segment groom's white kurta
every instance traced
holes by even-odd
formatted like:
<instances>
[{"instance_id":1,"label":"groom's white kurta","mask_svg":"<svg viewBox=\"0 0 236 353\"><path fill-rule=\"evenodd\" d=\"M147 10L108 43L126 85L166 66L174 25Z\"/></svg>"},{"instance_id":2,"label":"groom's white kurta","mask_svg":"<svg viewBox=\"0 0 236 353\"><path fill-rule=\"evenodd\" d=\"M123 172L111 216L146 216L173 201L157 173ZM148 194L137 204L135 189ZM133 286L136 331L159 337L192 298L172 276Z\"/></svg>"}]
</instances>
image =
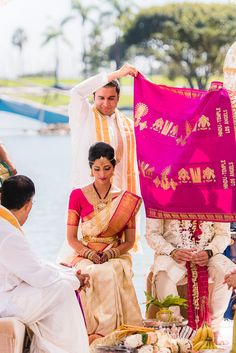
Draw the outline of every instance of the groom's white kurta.
<instances>
[{"instance_id":1,"label":"groom's white kurta","mask_svg":"<svg viewBox=\"0 0 236 353\"><path fill-rule=\"evenodd\" d=\"M0 317L16 317L22 322L26 324L34 333L34 337L31 346L31 353L89 353L87 334L82 314L74 292L81 284L71 269L67 269L40 262L32 251L15 217L4 207L0 206Z\"/></svg>"},{"instance_id":2,"label":"groom's white kurta","mask_svg":"<svg viewBox=\"0 0 236 353\"><path fill-rule=\"evenodd\" d=\"M185 279L186 273L186 267L184 262L179 264L169 255L174 249L181 248L181 249L194 247L189 237L192 234L188 234L188 225L184 230L180 226L180 221L176 220L167 220L147 218L146 238L149 245L155 252L154 259L154 263L152 269L154 275L152 289L154 295L161 299L170 294L174 295L178 295L177 289L176 285L181 283ZM225 311L227 308L232 291L227 289L227 285L223 283L225 275L235 268L235 264L222 254L227 246L230 244L231 235L230 234L230 224L218 222L201 222L200 227L202 232L199 245L199 250L206 249L212 250L214 256L209 260L208 267L208 272L210 280L213 284L210 307L212 320L211 324L214 331L218 331ZM179 315L179 308L173 310ZM190 225L192 221L182 221Z\"/></svg>"}]
</instances>

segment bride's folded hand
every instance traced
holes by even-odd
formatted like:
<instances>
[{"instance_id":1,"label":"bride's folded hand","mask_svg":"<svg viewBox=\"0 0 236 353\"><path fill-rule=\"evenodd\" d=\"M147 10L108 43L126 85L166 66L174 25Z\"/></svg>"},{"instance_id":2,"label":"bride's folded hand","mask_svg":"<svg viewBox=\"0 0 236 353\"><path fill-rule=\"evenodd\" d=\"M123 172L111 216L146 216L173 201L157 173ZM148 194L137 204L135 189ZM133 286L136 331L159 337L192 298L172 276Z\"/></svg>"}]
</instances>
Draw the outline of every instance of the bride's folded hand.
<instances>
[{"instance_id":1,"label":"bride's folded hand","mask_svg":"<svg viewBox=\"0 0 236 353\"><path fill-rule=\"evenodd\" d=\"M101 257L94 251L92 255L90 255L89 259L95 264L100 264L101 262Z\"/></svg>"},{"instance_id":2,"label":"bride's folded hand","mask_svg":"<svg viewBox=\"0 0 236 353\"><path fill-rule=\"evenodd\" d=\"M91 261L95 264L100 264L100 258L99 254L95 251L90 249L86 249L83 253L82 256L87 259Z\"/></svg>"},{"instance_id":3,"label":"bride's folded hand","mask_svg":"<svg viewBox=\"0 0 236 353\"><path fill-rule=\"evenodd\" d=\"M109 258L106 252L102 252L104 253L101 253L100 258L100 263L104 263L108 261L109 259Z\"/></svg>"}]
</instances>

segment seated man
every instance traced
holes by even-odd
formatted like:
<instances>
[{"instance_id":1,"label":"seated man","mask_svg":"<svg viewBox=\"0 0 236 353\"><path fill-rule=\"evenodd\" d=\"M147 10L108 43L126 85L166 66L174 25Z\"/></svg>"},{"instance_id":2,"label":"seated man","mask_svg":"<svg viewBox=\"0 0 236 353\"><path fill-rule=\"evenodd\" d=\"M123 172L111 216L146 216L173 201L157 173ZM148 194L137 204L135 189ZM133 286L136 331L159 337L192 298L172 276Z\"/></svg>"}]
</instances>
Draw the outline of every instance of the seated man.
<instances>
[{"instance_id":1,"label":"seated man","mask_svg":"<svg viewBox=\"0 0 236 353\"><path fill-rule=\"evenodd\" d=\"M26 221L32 206L35 190L33 182L25 176L18 175L9 178L2 183L2 196L0 210L0 317L15 317L29 327L34 333L31 345L31 353L43 352L48 353L89 353L87 333L82 313L76 297L76 290L88 285L88 279L87 275L75 274L71 269L47 264L43 264L31 250L21 227Z\"/></svg>"},{"instance_id":2,"label":"seated man","mask_svg":"<svg viewBox=\"0 0 236 353\"><path fill-rule=\"evenodd\" d=\"M213 282L211 298L210 303L211 325L215 335L216 342L220 343L219 331L221 322L225 311L230 300L231 292L223 282L225 274L235 267L234 263L222 254L225 249L230 243L230 223L221 223L194 221L163 220L147 218L147 225L146 238L149 245L155 252L153 271L152 292L160 300L171 294L178 296L177 287L187 276L187 266L197 265L200 270L204 268L208 269L208 274L209 280ZM172 308L175 315L180 316L179 307ZM203 288L204 282L200 283L199 295L200 297L201 285ZM195 236L198 233L198 241ZM193 302L193 310L196 309ZM199 311L202 311L200 306Z\"/></svg>"}]
</instances>

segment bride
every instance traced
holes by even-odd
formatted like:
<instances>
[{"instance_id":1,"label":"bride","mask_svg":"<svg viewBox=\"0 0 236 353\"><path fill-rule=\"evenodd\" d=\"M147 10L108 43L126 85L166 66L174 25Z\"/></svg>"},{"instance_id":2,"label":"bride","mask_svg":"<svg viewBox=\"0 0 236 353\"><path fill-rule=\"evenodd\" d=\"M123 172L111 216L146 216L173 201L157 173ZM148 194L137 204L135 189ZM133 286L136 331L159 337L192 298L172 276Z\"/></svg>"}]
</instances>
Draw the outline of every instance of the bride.
<instances>
[{"instance_id":1,"label":"bride","mask_svg":"<svg viewBox=\"0 0 236 353\"><path fill-rule=\"evenodd\" d=\"M127 191L118 189L112 182L112 178L116 162L113 149L109 144L98 142L90 147L89 154L89 163L94 182L81 189L74 189L70 194L67 227L67 241L72 251L63 261L79 270L84 271L90 275L90 288L80 294L84 310L88 333L94 338L107 335L117 328L122 324L140 325L143 321L132 281L132 266L131 257L128 252L135 244L135 216L140 207L141 201L140 197Z\"/></svg>"}]
</instances>

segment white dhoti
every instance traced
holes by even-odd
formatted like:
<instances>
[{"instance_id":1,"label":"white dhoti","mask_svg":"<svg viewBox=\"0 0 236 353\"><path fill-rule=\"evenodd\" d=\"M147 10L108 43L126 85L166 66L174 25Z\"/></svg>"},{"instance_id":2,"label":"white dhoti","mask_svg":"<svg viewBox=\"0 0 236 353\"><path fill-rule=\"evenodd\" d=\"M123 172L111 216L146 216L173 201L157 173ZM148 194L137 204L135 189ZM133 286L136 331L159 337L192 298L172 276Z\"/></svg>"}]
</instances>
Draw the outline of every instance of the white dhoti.
<instances>
[{"instance_id":1,"label":"white dhoti","mask_svg":"<svg viewBox=\"0 0 236 353\"><path fill-rule=\"evenodd\" d=\"M217 254L209 260L208 270L209 276L209 281L212 282L212 293L210 303L210 309L212 322L211 323L214 332L218 331L225 311L226 311L232 292L231 290L228 290L227 285L223 283L224 281L224 276L236 267L234 263L222 254ZM153 267L153 286L152 284L153 295L157 297L160 301L168 295L178 295L177 286L187 282L187 273L185 264L177 264L170 256L164 255L158 255L155 259ZM180 311L178 307L171 307L175 315L180 315Z\"/></svg>"},{"instance_id":2,"label":"white dhoti","mask_svg":"<svg viewBox=\"0 0 236 353\"><path fill-rule=\"evenodd\" d=\"M75 290L79 288L81 284L71 269L43 263L30 248L27 240L16 217L7 209L0 205L0 317L15 317L20 321L28 326L34 332L30 353L89 353L88 339L84 321L80 307L76 297Z\"/></svg>"},{"instance_id":3,"label":"white dhoti","mask_svg":"<svg viewBox=\"0 0 236 353\"><path fill-rule=\"evenodd\" d=\"M70 283L66 280L61 280L43 288L38 288L32 287L25 283L23 283L13 290L9 296L7 310L2 314L5 316L14 316L20 321L27 325L34 332L30 353L89 353L88 343L88 339L83 317L78 301Z\"/></svg>"}]
</instances>

